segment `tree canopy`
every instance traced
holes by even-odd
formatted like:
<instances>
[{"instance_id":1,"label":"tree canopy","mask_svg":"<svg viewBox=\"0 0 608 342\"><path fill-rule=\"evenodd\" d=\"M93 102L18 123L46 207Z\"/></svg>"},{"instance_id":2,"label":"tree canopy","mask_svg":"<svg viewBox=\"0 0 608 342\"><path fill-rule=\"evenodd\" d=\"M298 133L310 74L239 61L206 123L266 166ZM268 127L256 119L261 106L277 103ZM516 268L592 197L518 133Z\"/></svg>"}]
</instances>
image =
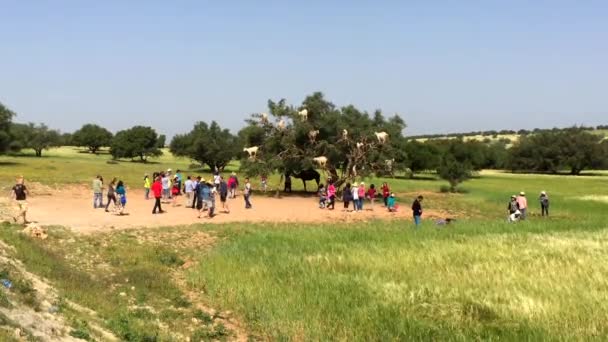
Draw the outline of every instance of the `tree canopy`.
<instances>
[{"instance_id":1,"label":"tree canopy","mask_svg":"<svg viewBox=\"0 0 608 342\"><path fill-rule=\"evenodd\" d=\"M154 128L142 126L134 126L132 128L118 132L112 140L110 152L114 159L125 158L139 158L140 161L146 161L150 157L163 155L158 146L158 141L159 137Z\"/></svg>"},{"instance_id":2,"label":"tree canopy","mask_svg":"<svg viewBox=\"0 0 608 342\"><path fill-rule=\"evenodd\" d=\"M317 167L322 169L340 184L348 179L352 179L372 173L386 171L388 159L396 167L405 161L405 154L400 147L404 139L402 133L406 126L405 122L397 115L386 119L378 109L372 115L351 105L339 108L325 99L323 93L317 92L306 98L299 107L289 106L284 98L277 102L268 100L269 114L255 113L247 121L248 125L239 132L239 137L246 147L259 147L256 156L251 158L243 152L242 167L248 175L269 174L276 171L282 173L298 172ZM313 160L319 156L327 159L325 166ZM375 133L383 133L384 139L380 140Z\"/></svg>"},{"instance_id":3,"label":"tree canopy","mask_svg":"<svg viewBox=\"0 0 608 342\"><path fill-rule=\"evenodd\" d=\"M204 165L206 165L212 170L218 169L223 170L232 159L236 157L239 150L237 139L228 129L223 129L213 120L210 125L204 122L200 122L196 123L191 131L186 134L176 135L172 140L170 146L170 150L174 155L188 157Z\"/></svg>"},{"instance_id":4,"label":"tree canopy","mask_svg":"<svg viewBox=\"0 0 608 342\"><path fill-rule=\"evenodd\" d=\"M0 153L5 153L9 148L11 141L11 136L10 132L12 119L16 114L0 102Z\"/></svg>"},{"instance_id":5,"label":"tree canopy","mask_svg":"<svg viewBox=\"0 0 608 342\"><path fill-rule=\"evenodd\" d=\"M72 134L72 141L75 145L88 148L91 153L97 153L100 148L106 146L110 146L113 136L111 132L104 128L98 125L94 124L86 124L81 128Z\"/></svg>"}]
</instances>

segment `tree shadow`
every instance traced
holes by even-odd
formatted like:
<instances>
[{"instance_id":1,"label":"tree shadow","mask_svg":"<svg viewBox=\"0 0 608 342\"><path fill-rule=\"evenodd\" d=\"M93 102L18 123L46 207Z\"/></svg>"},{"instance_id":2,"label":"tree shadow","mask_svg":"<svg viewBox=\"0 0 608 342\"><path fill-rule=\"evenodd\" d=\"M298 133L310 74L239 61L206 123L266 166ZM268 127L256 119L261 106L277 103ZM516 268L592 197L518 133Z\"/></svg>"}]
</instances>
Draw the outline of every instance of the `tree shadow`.
<instances>
[{"instance_id":1,"label":"tree shadow","mask_svg":"<svg viewBox=\"0 0 608 342\"><path fill-rule=\"evenodd\" d=\"M432 181L436 181L439 179L437 178L432 176L422 175L407 176L403 176L399 175L401 176L395 176L394 179L403 180L409 180Z\"/></svg>"},{"instance_id":2,"label":"tree shadow","mask_svg":"<svg viewBox=\"0 0 608 342\"><path fill-rule=\"evenodd\" d=\"M0 161L0 166L15 166L22 165L22 163L15 162L11 161Z\"/></svg>"}]
</instances>

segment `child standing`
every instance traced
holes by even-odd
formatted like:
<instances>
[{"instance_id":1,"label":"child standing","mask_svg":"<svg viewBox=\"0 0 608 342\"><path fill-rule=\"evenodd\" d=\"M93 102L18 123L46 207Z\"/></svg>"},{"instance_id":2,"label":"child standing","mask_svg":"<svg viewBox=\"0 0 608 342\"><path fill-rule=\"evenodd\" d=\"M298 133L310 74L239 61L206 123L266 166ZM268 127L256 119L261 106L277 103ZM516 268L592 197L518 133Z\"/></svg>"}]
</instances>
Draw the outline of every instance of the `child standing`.
<instances>
[{"instance_id":1,"label":"child standing","mask_svg":"<svg viewBox=\"0 0 608 342\"><path fill-rule=\"evenodd\" d=\"M372 212L374 208L374 204L376 196L376 192L375 185L373 184L371 184L369 189L367 193L367 195L370 200L371 206L371 207Z\"/></svg>"},{"instance_id":2,"label":"child standing","mask_svg":"<svg viewBox=\"0 0 608 342\"><path fill-rule=\"evenodd\" d=\"M319 208L321 209L325 209L326 205L327 197L327 193L325 188L323 184L320 184L319 187L318 196L319 194Z\"/></svg>"}]
</instances>

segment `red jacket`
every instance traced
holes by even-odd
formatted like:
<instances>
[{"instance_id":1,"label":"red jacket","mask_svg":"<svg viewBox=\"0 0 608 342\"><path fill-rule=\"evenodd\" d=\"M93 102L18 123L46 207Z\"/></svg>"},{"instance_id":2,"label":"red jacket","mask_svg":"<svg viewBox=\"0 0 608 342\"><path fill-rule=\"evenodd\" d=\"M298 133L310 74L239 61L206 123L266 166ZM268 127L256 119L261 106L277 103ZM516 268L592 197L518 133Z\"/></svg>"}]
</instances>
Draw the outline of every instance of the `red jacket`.
<instances>
[{"instance_id":1,"label":"red jacket","mask_svg":"<svg viewBox=\"0 0 608 342\"><path fill-rule=\"evenodd\" d=\"M156 199L157 198L161 198L162 196L162 183L159 181L155 181L152 186L151 189Z\"/></svg>"}]
</instances>

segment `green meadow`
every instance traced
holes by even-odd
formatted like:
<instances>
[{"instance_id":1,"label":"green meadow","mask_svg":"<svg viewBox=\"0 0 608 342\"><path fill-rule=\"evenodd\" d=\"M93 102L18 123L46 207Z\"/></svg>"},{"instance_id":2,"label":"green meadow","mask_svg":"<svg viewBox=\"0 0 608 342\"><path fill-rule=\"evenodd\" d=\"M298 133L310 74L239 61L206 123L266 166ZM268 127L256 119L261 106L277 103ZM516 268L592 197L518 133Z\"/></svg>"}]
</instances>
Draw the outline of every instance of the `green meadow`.
<instances>
[{"instance_id":1,"label":"green meadow","mask_svg":"<svg viewBox=\"0 0 608 342\"><path fill-rule=\"evenodd\" d=\"M510 341L565 340L607 340L608 332L608 173L595 171L583 176L521 175L485 170L463 185L463 194L442 194L438 189L445 183L426 173L415 179L366 179L367 184L388 181L405 209L415 194L424 193L424 208L459 214L456 223L444 227L431 220L424 220L421 229L414 229L411 221L329 222L322 224L237 223L108 231L84 236L65 227L50 227L48 240L32 239L20 233L20 227L5 223L0 228L3 252L18 261L30 272L47 280L59 294L58 306L70 327L70 335L90 340L106 340L93 326L105 328L120 340L134 341L231 340L241 337L252 340L329 340L352 341L424 340L506 340ZM144 173L170 168L208 176L208 172L191 166L191 161L166 155L147 164L122 161L110 165L108 155L91 155L66 147L45 152L44 157L16 156L0 157L0 178L6 191L15 175L24 174L27 180L56 187L89 182L97 174L122 178L129 185L137 188ZM506 206L510 195L526 191L530 205L528 221L512 224L506 223ZM15 305L40 306L41 298L24 294L0 298L0 308ZM551 217L541 218L537 195L544 189L551 198ZM0 315L0 326L11 327L20 324ZM270 179L270 185L278 184L278 175ZM6 265L6 273L19 273ZM228 169L238 171L237 162ZM301 182L294 181L294 187L301 188Z\"/></svg>"}]
</instances>

